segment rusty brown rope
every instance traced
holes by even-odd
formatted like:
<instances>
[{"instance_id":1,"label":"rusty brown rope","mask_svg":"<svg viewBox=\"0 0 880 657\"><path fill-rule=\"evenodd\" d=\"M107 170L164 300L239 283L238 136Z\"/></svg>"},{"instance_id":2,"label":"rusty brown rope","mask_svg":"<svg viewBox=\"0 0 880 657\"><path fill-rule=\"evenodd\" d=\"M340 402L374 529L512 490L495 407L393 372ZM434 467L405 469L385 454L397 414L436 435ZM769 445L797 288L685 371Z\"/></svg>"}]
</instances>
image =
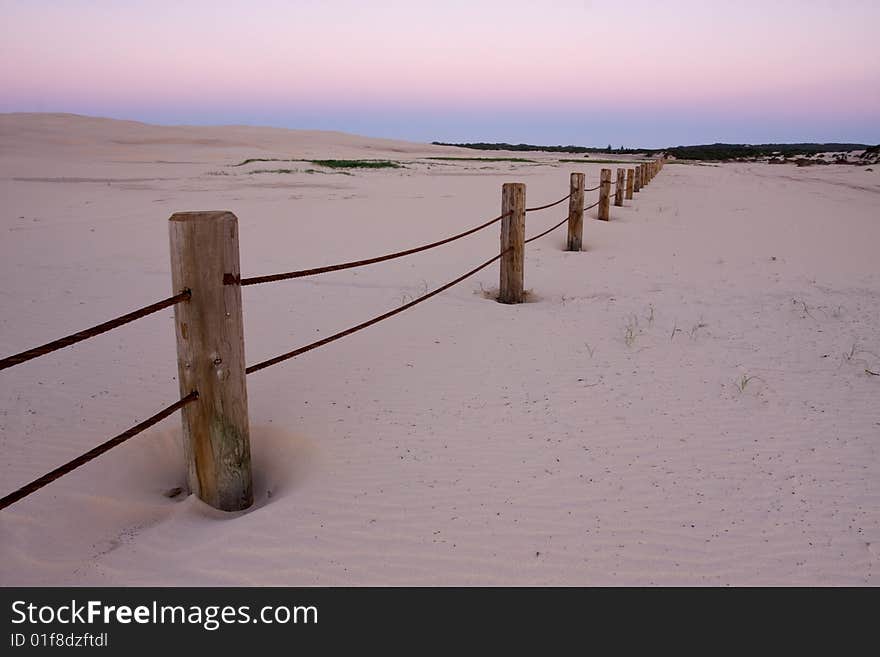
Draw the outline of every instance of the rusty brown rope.
<instances>
[{"instance_id":1,"label":"rusty brown rope","mask_svg":"<svg viewBox=\"0 0 880 657\"><path fill-rule=\"evenodd\" d=\"M525 240L524 239L524 244L527 244L544 236L555 230L561 226L568 221L569 217L567 217L557 224L541 233Z\"/></svg>"},{"instance_id":2,"label":"rusty brown rope","mask_svg":"<svg viewBox=\"0 0 880 657\"><path fill-rule=\"evenodd\" d=\"M550 208L555 206L570 198L571 194L571 193L562 198L554 202L544 205L525 209L525 212L531 212L538 211Z\"/></svg>"},{"instance_id":3,"label":"rusty brown rope","mask_svg":"<svg viewBox=\"0 0 880 657\"><path fill-rule=\"evenodd\" d=\"M250 374L284 361L298 356L352 334L391 317L431 298L475 274L498 260L511 249L507 249L489 260L452 281L410 302L367 321L318 341L253 365L246 368L246 374Z\"/></svg>"},{"instance_id":4,"label":"rusty brown rope","mask_svg":"<svg viewBox=\"0 0 880 657\"><path fill-rule=\"evenodd\" d=\"M5 508L40 489L64 475L81 466L147 429L186 405L198 399L198 391L192 391L187 395L146 420L74 459L0 499L0 510Z\"/></svg>"},{"instance_id":5,"label":"rusty brown rope","mask_svg":"<svg viewBox=\"0 0 880 657\"><path fill-rule=\"evenodd\" d=\"M191 298L191 293L189 289L162 301L155 303L109 321L54 341L2 359L0 363L0 370L8 368L48 354L111 330Z\"/></svg>"},{"instance_id":6,"label":"rusty brown rope","mask_svg":"<svg viewBox=\"0 0 880 657\"><path fill-rule=\"evenodd\" d=\"M265 283L304 277L368 265L402 257L437 247L470 235L491 225L511 214L510 211L469 230L439 241L406 250L368 259L343 263L323 267L262 276L237 279L234 275L226 273L224 277L224 284L239 284L243 286Z\"/></svg>"}]
</instances>

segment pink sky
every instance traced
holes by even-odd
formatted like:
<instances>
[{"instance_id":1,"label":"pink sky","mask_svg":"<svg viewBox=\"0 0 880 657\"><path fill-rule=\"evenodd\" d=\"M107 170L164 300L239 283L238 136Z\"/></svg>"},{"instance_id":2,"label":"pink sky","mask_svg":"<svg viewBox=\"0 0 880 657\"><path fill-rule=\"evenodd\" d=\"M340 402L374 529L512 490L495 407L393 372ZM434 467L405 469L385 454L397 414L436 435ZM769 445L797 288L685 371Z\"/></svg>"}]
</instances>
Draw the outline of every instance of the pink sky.
<instances>
[{"instance_id":1,"label":"pink sky","mask_svg":"<svg viewBox=\"0 0 880 657\"><path fill-rule=\"evenodd\" d=\"M250 3L218 1L66 2L0 0L3 19L0 111L68 111L164 121L255 123L264 118L293 127L310 116L331 113L345 130L346 115L356 125L362 112L393 115L404 136L409 115L415 138L421 138L418 112L452 113L460 124L469 112L475 115L475 128L495 113L544 121L585 112L614 125L614 114L633 115L639 107L669 118L679 113L709 121L795 121L824 135L834 121L851 122L839 139L880 140L876 124L880 124L880 48L875 31L880 22L880 3L875 0L656 1L449 1L445 2L266 1Z\"/></svg>"}]
</instances>

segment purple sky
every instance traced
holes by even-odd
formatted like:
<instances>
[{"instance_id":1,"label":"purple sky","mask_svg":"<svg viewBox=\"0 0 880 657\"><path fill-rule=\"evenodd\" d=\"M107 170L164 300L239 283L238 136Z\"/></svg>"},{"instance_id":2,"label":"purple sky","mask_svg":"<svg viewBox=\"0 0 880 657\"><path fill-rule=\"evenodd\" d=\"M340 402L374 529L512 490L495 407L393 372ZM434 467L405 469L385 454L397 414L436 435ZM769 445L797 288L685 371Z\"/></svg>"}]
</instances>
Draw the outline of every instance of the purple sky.
<instances>
[{"instance_id":1,"label":"purple sky","mask_svg":"<svg viewBox=\"0 0 880 657\"><path fill-rule=\"evenodd\" d=\"M251 124L335 130L424 141L501 141L552 144L659 146L707 142L824 141L880 142L880 0L660 0L596 1L447 0L443 2L323 0L233 2L192 0L165 1L1 0L2 24L0 39L0 111L70 112L173 124Z\"/></svg>"}]
</instances>

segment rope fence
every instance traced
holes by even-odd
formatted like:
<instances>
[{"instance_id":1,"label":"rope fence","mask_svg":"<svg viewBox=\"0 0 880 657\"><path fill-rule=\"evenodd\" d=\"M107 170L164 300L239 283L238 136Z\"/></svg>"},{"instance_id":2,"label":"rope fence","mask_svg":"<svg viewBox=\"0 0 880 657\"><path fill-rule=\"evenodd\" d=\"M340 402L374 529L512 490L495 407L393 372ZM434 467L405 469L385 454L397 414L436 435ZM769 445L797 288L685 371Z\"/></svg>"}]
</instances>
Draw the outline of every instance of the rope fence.
<instances>
[{"instance_id":1,"label":"rope fence","mask_svg":"<svg viewBox=\"0 0 880 657\"><path fill-rule=\"evenodd\" d=\"M525 213L538 211L550 208L555 206L567 200L571 197L571 192L569 194L558 200L554 202L544 205L525 209Z\"/></svg>"},{"instance_id":2,"label":"rope fence","mask_svg":"<svg viewBox=\"0 0 880 657\"><path fill-rule=\"evenodd\" d=\"M524 240L524 245L541 238L552 232L563 225L569 221L569 217L567 215L564 219L557 224L541 233L530 238Z\"/></svg>"},{"instance_id":3,"label":"rope fence","mask_svg":"<svg viewBox=\"0 0 880 657\"><path fill-rule=\"evenodd\" d=\"M662 169L665 160L656 160L628 170L618 169L616 182L611 181L611 169L602 169L600 185L585 190L583 173L571 174L571 191L559 200L535 207L525 207L525 184L509 182L502 187L502 214L468 230L428 244L372 258L309 269L245 278L238 273L238 245L237 218L229 212L175 213L170 219L172 276L178 294L90 328L0 360L0 371L99 335L169 307L175 307L180 388L191 392L142 422L0 499L0 511L142 432L184 407L201 399L200 407L184 414L184 438L191 443L187 452L190 489L209 504L223 510L240 510L252 504L250 459L228 459L225 455L250 453L249 445L245 377L358 332L423 303L499 261L501 285L498 300L509 304L523 301L523 247L569 223L568 251L581 251L583 213L598 206L598 219L608 221L611 185L621 187L626 173L627 198L644 186ZM436 248L476 233L501 221L501 252L453 280L397 308L312 343L245 367L240 287L316 275L379 263ZM573 198L568 216L544 231L526 239L522 233L525 214L551 208ZM584 192L601 192L597 201L584 208ZM622 205L623 189L617 189L614 205Z\"/></svg>"},{"instance_id":4,"label":"rope fence","mask_svg":"<svg viewBox=\"0 0 880 657\"><path fill-rule=\"evenodd\" d=\"M145 420L78 457L70 461L0 499L0 510L5 508L51 483L62 476L69 473L151 427L188 404L197 400L199 396L197 391L193 391L184 397Z\"/></svg>"},{"instance_id":5,"label":"rope fence","mask_svg":"<svg viewBox=\"0 0 880 657\"><path fill-rule=\"evenodd\" d=\"M316 268L264 276L237 279L231 274L224 274L224 284L237 284L244 286L259 284L303 277L364 266L399 258L438 247L452 242L475 233L496 223L510 214L503 214L469 230L439 241L406 250L372 258Z\"/></svg>"},{"instance_id":6,"label":"rope fence","mask_svg":"<svg viewBox=\"0 0 880 657\"><path fill-rule=\"evenodd\" d=\"M271 366L303 354L357 332L400 313L421 303L437 295L481 271L504 256L508 251L504 251L459 277L432 291L397 308L382 314L367 321L335 334L305 346L258 363L246 368L245 373L251 374Z\"/></svg>"},{"instance_id":7,"label":"rope fence","mask_svg":"<svg viewBox=\"0 0 880 657\"><path fill-rule=\"evenodd\" d=\"M48 343L2 359L0 363L0 371L75 344L104 333L182 302L191 299L191 291L187 289L181 293L95 326Z\"/></svg>"}]
</instances>

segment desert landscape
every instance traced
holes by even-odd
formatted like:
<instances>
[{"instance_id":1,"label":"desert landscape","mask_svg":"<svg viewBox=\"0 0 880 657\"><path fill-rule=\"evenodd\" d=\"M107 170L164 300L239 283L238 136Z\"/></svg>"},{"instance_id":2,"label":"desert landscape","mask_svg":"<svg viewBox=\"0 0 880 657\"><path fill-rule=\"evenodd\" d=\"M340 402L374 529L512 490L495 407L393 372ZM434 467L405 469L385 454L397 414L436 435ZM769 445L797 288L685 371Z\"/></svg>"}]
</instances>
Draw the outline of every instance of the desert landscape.
<instances>
[{"instance_id":1,"label":"desert landscape","mask_svg":"<svg viewBox=\"0 0 880 657\"><path fill-rule=\"evenodd\" d=\"M497 263L440 295L375 326L247 378L256 504L246 512L223 513L187 494L179 414L0 512L0 581L4 585L321 585L878 585L880 564L880 168L865 165L670 161L655 179L602 222L591 209L585 219L583 252L565 252L565 227L525 246L526 304L497 304ZM528 205L546 204L569 193L569 173L584 172L588 189L598 184L601 171L646 161L637 155L582 156L477 150L324 132L248 127L168 127L66 114L0 114L0 182L3 200L1 356L19 352L168 296L171 290L168 218L177 211L230 210L239 220L242 275L253 276L374 256L444 238L499 215L502 183L525 182ZM0 493L7 494L178 399L173 310L169 310L0 374ZM494 226L451 244L382 264L242 289L247 364L309 343L406 303L498 254L499 230ZM567 204L526 216L526 236L536 235L566 217ZM330 160L382 160L386 168L337 168L320 164Z\"/></svg>"}]
</instances>

